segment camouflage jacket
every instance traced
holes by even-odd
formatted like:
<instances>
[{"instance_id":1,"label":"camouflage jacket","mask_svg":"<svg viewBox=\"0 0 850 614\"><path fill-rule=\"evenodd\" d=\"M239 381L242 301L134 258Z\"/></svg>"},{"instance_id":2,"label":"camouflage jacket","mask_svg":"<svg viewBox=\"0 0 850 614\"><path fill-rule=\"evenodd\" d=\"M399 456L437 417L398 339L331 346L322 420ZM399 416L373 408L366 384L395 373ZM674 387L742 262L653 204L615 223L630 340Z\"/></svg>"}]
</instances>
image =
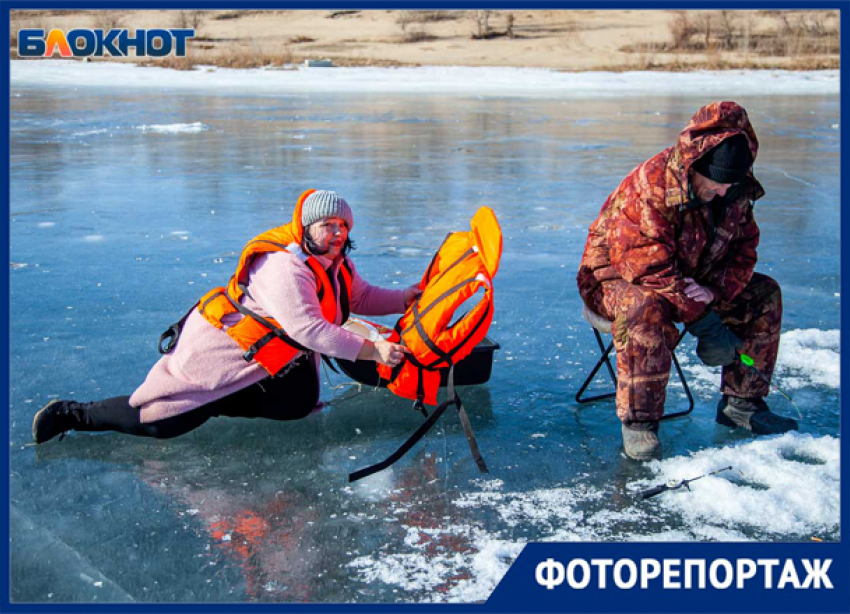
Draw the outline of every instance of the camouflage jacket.
<instances>
[{"instance_id":1,"label":"camouflage jacket","mask_svg":"<svg viewBox=\"0 0 850 614\"><path fill-rule=\"evenodd\" d=\"M757 155L758 141L744 108L732 102L717 102L700 108L681 133L676 144L643 163L630 173L604 203L597 219L590 227L577 279L580 295L589 306L593 304L592 296L606 280L621 279L651 289L665 297L672 305L675 319L688 323L698 318L705 308L704 304L689 299L684 292L684 277L691 277L714 292L723 301L729 301L740 293L749 281L756 263L759 231L753 215L753 202L764 195L764 189L751 173L736 198L728 203L721 219L713 222L709 206L699 206L699 201L691 201L688 171L693 163L723 140L742 133L748 138L753 161Z\"/></svg>"}]
</instances>

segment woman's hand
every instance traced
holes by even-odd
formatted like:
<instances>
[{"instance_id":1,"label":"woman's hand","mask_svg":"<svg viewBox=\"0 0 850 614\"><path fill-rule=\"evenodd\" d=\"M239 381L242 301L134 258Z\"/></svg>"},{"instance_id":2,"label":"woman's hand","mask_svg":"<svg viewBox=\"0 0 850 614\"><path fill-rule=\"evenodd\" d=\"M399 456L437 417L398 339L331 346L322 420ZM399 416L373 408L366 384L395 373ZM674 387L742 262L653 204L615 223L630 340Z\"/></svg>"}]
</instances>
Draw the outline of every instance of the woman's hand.
<instances>
[{"instance_id":1,"label":"woman's hand","mask_svg":"<svg viewBox=\"0 0 850 614\"><path fill-rule=\"evenodd\" d=\"M390 367L394 367L401 363L404 358L404 354L411 352L407 347L381 339L375 342L365 341L357 358L359 359L372 360Z\"/></svg>"},{"instance_id":2,"label":"woman's hand","mask_svg":"<svg viewBox=\"0 0 850 614\"><path fill-rule=\"evenodd\" d=\"M707 304L712 303L716 298L713 292L707 288L696 283L693 278L685 277L684 281L688 284L685 289L685 293L690 299Z\"/></svg>"},{"instance_id":3,"label":"woman's hand","mask_svg":"<svg viewBox=\"0 0 850 614\"><path fill-rule=\"evenodd\" d=\"M419 284L414 284L404 290L404 306L406 311L413 303L422 293L422 291L419 287Z\"/></svg>"}]
</instances>

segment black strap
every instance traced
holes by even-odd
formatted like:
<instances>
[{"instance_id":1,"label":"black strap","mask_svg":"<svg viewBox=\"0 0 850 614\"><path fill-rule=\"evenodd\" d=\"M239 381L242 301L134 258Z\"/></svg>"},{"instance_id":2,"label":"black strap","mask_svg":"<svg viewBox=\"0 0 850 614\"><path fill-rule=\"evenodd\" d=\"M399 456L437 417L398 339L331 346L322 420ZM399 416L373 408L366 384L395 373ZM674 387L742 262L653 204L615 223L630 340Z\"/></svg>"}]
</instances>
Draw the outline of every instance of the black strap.
<instances>
[{"instance_id":1,"label":"black strap","mask_svg":"<svg viewBox=\"0 0 850 614\"><path fill-rule=\"evenodd\" d=\"M198 306L200 302L196 302L183 316L181 319L174 323L165 331L160 335L157 347L160 354L169 354L174 348L178 341L184 325L189 316ZM164 341L166 342L163 348Z\"/></svg>"},{"instance_id":2,"label":"black strap","mask_svg":"<svg viewBox=\"0 0 850 614\"><path fill-rule=\"evenodd\" d=\"M440 273L439 277L437 277L437 281L443 277L453 268L461 263L461 262L474 253L474 249L470 248L465 252L448 267ZM453 233L449 233L444 240L439 249L435 253L429 266L424 279L427 280L427 285L430 285L432 281L430 277L432 268L435 262L440 250ZM419 295L411 307L417 309L424 295L424 292ZM443 299L444 295L432 302L432 304L423 312L423 316L436 303ZM400 337L405 333L409 331L411 327L402 332L399 327L400 321L399 319L396 329Z\"/></svg>"},{"instance_id":3,"label":"black strap","mask_svg":"<svg viewBox=\"0 0 850 614\"><path fill-rule=\"evenodd\" d=\"M452 365L454 355L474 336L476 332L482 325L487 318L493 303L489 303L481 317L472 328L467 336L447 352L448 358L447 365ZM431 369L435 368L443 358L437 358L437 359L425 367Z\"/></svg>"},{"instance_id":4,"label":"black strap","mask_svg":"<svg viewBox=\"0 0 850 614\"><path fill-rule=\"evenodd\" d=\"M419 365L424 368L432 370L441 362L445 362L446 366L453 366L452 356L459 350L463 343L458 344L448 352L442 350L428 334L424 327L421 323L421 319L433 308L438 304L466 285L477 280L477 276L462 281L443 293L437 298L421 312L418 311L418 301L413 304L412 311L414 317L413 322L410 326L401 333L402 336L415 327L421 339L433 353L437 355L437 359L428 365ZM484 318L476 324L473 330L477 330Z\"/></svg>"},{"instance_id":5,"label":"black strap","mask_svg":"<svg viewBox=\"0 0 850 614\"><path fill-rule=\"evenodd\" d=\"M401 458L430 430L440 417L445 410L451 403L447 402L439 406L411 436L391 455L385 460L365 468L349 474L349 483L354 482L368 476L383 470L395 463Z\"/></svg>"},{"instance_id":6,"label":"black strap","mask_svg":"<svg viewBox=\"0 0 850 614\"><path fill-rule=\"evenodd\" d=\"M392 454L384 460L380 462L349 474L349 482L352 483L387 468L402 458L436 423L448 407L452 405L456 406L473 457L481 473L490 473L479 449L469 420L460 398L454 389L453 367L449 370L448 387L448 399L438 406L435 410L411 436Z\"/></svg>"},{"instance_id":7,"label":"black strap","mask_svg":"<svg viewBox=\"0 0 850 614\"><path fill-rule=\"evenodd\" d=\"M341 269L338 272L337 279L339 287L339 294L338 299L340 303L341 314L343 323L347 321L350 315L350 292ZM350 271L346 265L346 261L343 261L346 268Z\"/></svg>"},{"instance_id":8,"label":"black strap","mask_svg":"<svg viewBox=\"0 0 850 614\"><path fill-rule=\"evenodd\" d=\"M402 336L411 330L417 324L418 320L425 316L428 313L439 303L447 298L452 294L462 288L466 285L475 281L478 278L474 277L462 281L454 286L447 290L435 299L422 311L418 312L419 299L412 307L417 315L414 316L414 322L399 335Z\"/></svg>"},{"instance_id":9,"label":"black strap","mask_svg":"<svg viewBox=\"0 0 850 614\"><path fill-rule=\"evenodd\" d=\"M421 339L432 352L439 356L438 362L444 359L449 366L451 362L449 355L440 348L429 335L421 323L421 315L416 304L414 304L412 312L414 316L414 325ZM441 297L430 306L432 306L444 298L445 297Z\"/></svg>"},{"instance_id":10,"label":"black strap","mask_svg":"<svg viewBox=\"0 0 850 614\"><path fill-rule=\"evenodd\" d=\"M340 371L336 368L328 357L323 354L320 355L320 356L327 366L333 371L338 374L340 374Z\"/></svg>"},{"instance_id":11,"label":"black strap","mask_svg":"<svg viewBox=\"0 0 850 614\"><path fill-rule=\"evenodd\" d=\"M449 369L447 390L449 397L454 399L460 421L465 433L470 450L474 460L478 468L481 473L490 473L478 447L476 438L469 419L462 402L454 387L454 365Z\"/></svg>"}]
</instances>

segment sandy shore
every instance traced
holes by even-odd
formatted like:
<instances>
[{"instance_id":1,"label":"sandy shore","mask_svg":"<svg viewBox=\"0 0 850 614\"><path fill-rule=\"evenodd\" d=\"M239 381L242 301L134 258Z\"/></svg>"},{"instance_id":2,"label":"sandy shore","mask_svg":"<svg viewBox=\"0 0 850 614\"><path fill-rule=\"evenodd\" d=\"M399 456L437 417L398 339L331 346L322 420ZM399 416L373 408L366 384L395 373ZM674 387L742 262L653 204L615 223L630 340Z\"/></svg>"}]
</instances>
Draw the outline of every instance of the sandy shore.
<instances>
[{"instance_id":1,"label":"sandy shore","mask_svg":"<svg viewBox=\"0 0 850 614\"><path fill-rule=\"evenodd\" d=\"M373 10L364 11L294 10L262 11L104 11L66 10L62 11L12 11L12 58L16 58L16 33L19 28L113 28L195 27L196 37L190 44L187 59L179 63L173 58L150 60L185 69L197 64L242 67L299 63L309 59L330 59L338 66L489 66L538 67L572 71L595 70L673 70L741 68L818 69L839 67L838 11L684 11L650 10L464 11L423 11Z\"/></svg>"}]
</instances>

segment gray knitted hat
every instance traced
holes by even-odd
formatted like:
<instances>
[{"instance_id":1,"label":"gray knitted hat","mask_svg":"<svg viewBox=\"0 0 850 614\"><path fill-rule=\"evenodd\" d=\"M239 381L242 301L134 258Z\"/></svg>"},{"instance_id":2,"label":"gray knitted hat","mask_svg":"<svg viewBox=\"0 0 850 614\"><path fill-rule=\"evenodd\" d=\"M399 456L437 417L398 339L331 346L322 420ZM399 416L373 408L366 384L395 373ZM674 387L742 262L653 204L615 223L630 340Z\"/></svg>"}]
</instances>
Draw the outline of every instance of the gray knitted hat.
<instances>
[{"instance_id":1,"label":"gray knitted hat","mask_svg":"<svg viewBox=\"0 0 850 614\"><path fill-rule=\"evenodd\" d=\"M340 218L346 221L350 232L353 226L353 216L350 208L346 201L333 191L319 190L309 195L304 201L302 207L301 220L304 228L327 217L335 217Z\"/></svg>"}]
</instances>

